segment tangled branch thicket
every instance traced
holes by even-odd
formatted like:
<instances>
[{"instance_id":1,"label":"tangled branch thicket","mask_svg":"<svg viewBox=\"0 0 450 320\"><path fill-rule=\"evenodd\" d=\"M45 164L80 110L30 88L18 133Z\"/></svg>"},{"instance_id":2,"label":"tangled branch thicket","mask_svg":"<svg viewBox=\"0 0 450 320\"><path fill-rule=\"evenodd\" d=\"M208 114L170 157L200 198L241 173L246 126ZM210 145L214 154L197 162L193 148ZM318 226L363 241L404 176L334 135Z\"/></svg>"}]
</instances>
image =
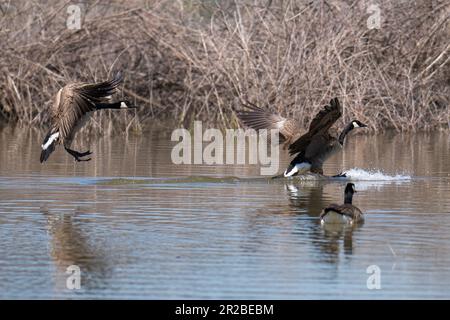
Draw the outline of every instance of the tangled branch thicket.
<instances>
[{"instance_id":1,"label":"tangled branch thicket","mask_svg":"<svg viewBox=\"0 0 450 320\"><path fill-rule=\"evenodd\" d=\"M203 1L186 0L172 1L81 1L82 27L79 31L66 28L68 1L0 1L0 119L35 126L45 125L48 121L47 110L59 88L69 81L101 81L121 69L125 76L122 94L141 107L137 113L110 112L95 117L88 128L111 132L113 127L128 130L142 130L156 120L170 120L176 125L190 126L194 120L202 120L212 124L229 127L237 124L234 110L242 108L241 102L248 100L284 115L296 117L305 128L316 112L334 96L339 96L344 106L343 123L355 117L368 124L375 131L390 129L401 131L432 130L450 127L449 99L450 95L450 7L447 0L390 1L386 0L373 1L380 10L381 24L379 29L369 29L367 23L373 13L367 11L372 1L303 0Z\"/></svg>"}]
</instances>

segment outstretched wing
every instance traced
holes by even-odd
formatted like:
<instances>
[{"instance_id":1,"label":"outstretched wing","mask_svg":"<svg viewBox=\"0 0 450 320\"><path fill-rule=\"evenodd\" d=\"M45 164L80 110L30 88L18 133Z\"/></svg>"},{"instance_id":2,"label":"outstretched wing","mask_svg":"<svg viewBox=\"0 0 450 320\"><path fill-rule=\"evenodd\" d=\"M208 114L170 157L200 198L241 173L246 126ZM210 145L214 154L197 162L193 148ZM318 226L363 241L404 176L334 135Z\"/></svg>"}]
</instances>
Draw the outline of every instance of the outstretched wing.
<instances>
[{"instance_id":1,"label":"outstretched wing","mask_svg":"<svg viewBox=\"0 0 450 320\"><path fill-rule=\"evenodd\" d=\"M58 92L53 108L54 121L59 125L60 136L63 141L69 138L73 130L85 114L96 110L96 104L106 100L115 92L117 87L119 86L123 79L123 78L119 72L113 79L99 83L91 84L80 83L67 85Z\"/></svg>"},{"instance_id":2,"label":"outstretched wing","mask_svg":"<svg viewBox=\"0 0 450 320\"><path fill-rule=\"evenodd\" d=\"M337 97L330 100L330 104L325 106L314 118L311 122L309 129L310 132L327 131L339 118L342 114L342 108Z\"/></svg>"},{"instance_id":3,"label":"outstretched wing","mask_svg":"<svg viewBox=\"0 0 450 320\"><path fill-rule=\"evenodd\" d=\"M275 129L279 130L280 134L280 142L283 143L291 141L300 130L300 129L296 121L292 119L285 118L277 114L274 114L255 105L249 102L243 105L252 111L241 111L237 112L238 118L247 126L252 128L256 130L265 129Z\"/></svg>"},{"instance_id":4,"label":"outstretched wing","mask_svg":"<svg viewBox=\"0 0 450 320\"><path fill-rule=\"evenodd\" d=\"M306 149L315 135L327 132L336 121L340 117L342 113L342 109L338 99L334 97L330 102L330 104L323 107L323 109L317 113L317 114L311 122L308 132L302 136L289 146L289 153L292 155L301 152L305 152Z\"/></svg>"},{"instance_id":5,"label":"outstretched wing","mask_svg":"<svg viewBox=\"0 0 450 320\"><path fill-rule=\"evenodd\" d=\"M75 92L83 98L91 101L95 103L99 103L104 101L109 98L115 93L118 86L122 83L123 79L122 73L118 72L113 79L99 83L91 84L83 84L73 85L73 91Z\"/></svg>"}]
</instances>

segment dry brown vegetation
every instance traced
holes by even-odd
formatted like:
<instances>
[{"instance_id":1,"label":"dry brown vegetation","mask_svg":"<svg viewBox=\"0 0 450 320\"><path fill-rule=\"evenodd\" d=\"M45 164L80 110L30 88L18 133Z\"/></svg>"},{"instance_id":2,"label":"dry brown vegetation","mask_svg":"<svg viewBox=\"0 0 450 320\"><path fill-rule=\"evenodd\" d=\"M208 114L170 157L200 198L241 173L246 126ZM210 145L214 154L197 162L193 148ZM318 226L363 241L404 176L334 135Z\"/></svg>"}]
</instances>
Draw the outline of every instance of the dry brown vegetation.
<instances>
[{"instance_id":1,"label":"dry brown vegetation","mask_svg":"<svg viewBox=\"0 0 450 320\"><path fill-rule=\"evenodd\" d=\"M328 0L306 1L273 0L249 1L143 1L82 1L82 29L73 31L66 27L68 1L0 1L0 119L39 127L48 121L47 109L59 88L70 81L99 81L109 76L116 70L123 70L125 77L122 94L141 107L138 112L112 112L95 117L89 128L101 128L100 132L111 132L113 128L140 130L157 120L171 120L174 125L190 126L194 120L204 120L211 124L229 127L237 124L233 109L240 109L242 101L249 100L287 116L296 117L305 127L317 110L335 96L340 97L344 107L343 123L354 117L369 124L373 130L393 129L400 131L450 128L449 98L450 94L450 12L447 0L389 1L344 1ZM367 11L371 2L378 3L381 15L381 29L368 29L367 22L372 13Z\"/></svg>"}]
</instances>

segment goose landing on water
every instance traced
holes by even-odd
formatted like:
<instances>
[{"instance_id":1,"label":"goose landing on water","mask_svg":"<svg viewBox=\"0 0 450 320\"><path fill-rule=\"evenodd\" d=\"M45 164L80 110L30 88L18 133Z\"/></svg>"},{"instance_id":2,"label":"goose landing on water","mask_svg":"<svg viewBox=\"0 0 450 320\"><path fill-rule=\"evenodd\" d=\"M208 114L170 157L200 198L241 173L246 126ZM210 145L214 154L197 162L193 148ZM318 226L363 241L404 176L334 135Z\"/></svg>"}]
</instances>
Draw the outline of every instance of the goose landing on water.
<instances>
[{"instance_id":1,"label":"goose landing on water","mask_svg":"<svg viewBox=\"0 0 450 320\"><path fill-rule=\"evenodd\" d=\"M323 175L323 163L332 155L343 148L345 138L350 131L356 128L362 128L368 126L357 120L352 120L340 133L331 127L342 116L342 108L337 98L335 98L314 117L310 124L308 132L302 135L300 133L301 130L294 119L287 119L275 114L272 114L260 108L253 105L247 106L252 111L246 111L238 113L238 117L248 126L254 129L278 129L280 133L280 140L285 146L288 146L290 155L297 154L283 174L284 177L288 177L306 173L309 171Z\"/></svg>"},{"instance_id":2,"label":"goose landing on water","mask_svg":"<svg viewBox=\"0 0 450 320\"><path fill-rule=\"evenodd\" d=\"M322 224L327 223L327 224L338 223L347 223L352 224L359 221L363 220L363 214L360 209L353 205L352 202L353 194L356 193L355 187L353 183L348 183L345 189L344 196L344 204L340 205L332 204L325 208L320 215L320 219Z\"/></svg>"},{"instance_id":3,"label":"goose landing on water","mask_svg":"<svg viewBox=\"0 0 450 320\"><path fill-rule=\"evenodd\" d=\"M90 151L80 152L70 149L72 141L77 131L82 127L93 111L105 109L125 109L136 108L125 101L121 101L110 103L108 101L111 95L115 93L117 88L123 80L122 74L118 73L113 79L99 83L90 84L86 83L81 83L69 84L60 89L55 98L51 111L50 129L45 137L41 147L42 149L40 159L41 163L47 160L58 144L62 144L67 152L77 161L88 161L92 159L85 159L80 158L93 154Z\"/></svg>"},{"instance_id":4,"label":"goose landing on water","mask_svg":"<svg viewBox=\"0 0 450 320\"><path fill-rule=\"evenodd\" d=\"M309 170L314 173L318 173L323 175L323 163L335 153L343 149L345 138L349 132L356 128L368 127L358 120L353 120L345 126L343 130L339 133L336 129L330 127L339 119L342 114L342 108L337 98L330 100L330 104L324 107L315 117L311 122L308 132L302 136L289 146L290 155L297 154L284 173L285 177L293 176L298 174L307 172Z\"/></svg>"}]
</instances>

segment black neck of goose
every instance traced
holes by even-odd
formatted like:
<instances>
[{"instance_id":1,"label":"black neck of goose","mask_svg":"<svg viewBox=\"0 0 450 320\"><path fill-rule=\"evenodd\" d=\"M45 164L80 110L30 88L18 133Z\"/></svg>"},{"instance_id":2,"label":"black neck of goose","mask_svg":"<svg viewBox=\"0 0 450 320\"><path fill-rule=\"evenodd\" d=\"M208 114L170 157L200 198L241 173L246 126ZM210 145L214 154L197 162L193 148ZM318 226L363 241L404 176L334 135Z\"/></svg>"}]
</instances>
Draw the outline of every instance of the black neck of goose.
<instances>
[{"instance_id":1,"label":"black neck of goose","mask_svg":"<svg viewBox=\"0 0 450 320\"><path fill-rule=\"evenodd\" d=\"M347 204L352 204L352 200L353 194L352 192L348 192L346 193L345 194L344 199L344 203Z\"/></svg>"},{"instance_id":2,"label":"black neck of goose","mask_svg":"<svg viewBox=\"0 0 450 320\"><path fill-rule=\"evenodd\" d=\"M342 146L344 144L344 140L347 134L354 128L352 122L350 122L343 130L339 136L339 142Z\"/></svg>"}]
</instances>

